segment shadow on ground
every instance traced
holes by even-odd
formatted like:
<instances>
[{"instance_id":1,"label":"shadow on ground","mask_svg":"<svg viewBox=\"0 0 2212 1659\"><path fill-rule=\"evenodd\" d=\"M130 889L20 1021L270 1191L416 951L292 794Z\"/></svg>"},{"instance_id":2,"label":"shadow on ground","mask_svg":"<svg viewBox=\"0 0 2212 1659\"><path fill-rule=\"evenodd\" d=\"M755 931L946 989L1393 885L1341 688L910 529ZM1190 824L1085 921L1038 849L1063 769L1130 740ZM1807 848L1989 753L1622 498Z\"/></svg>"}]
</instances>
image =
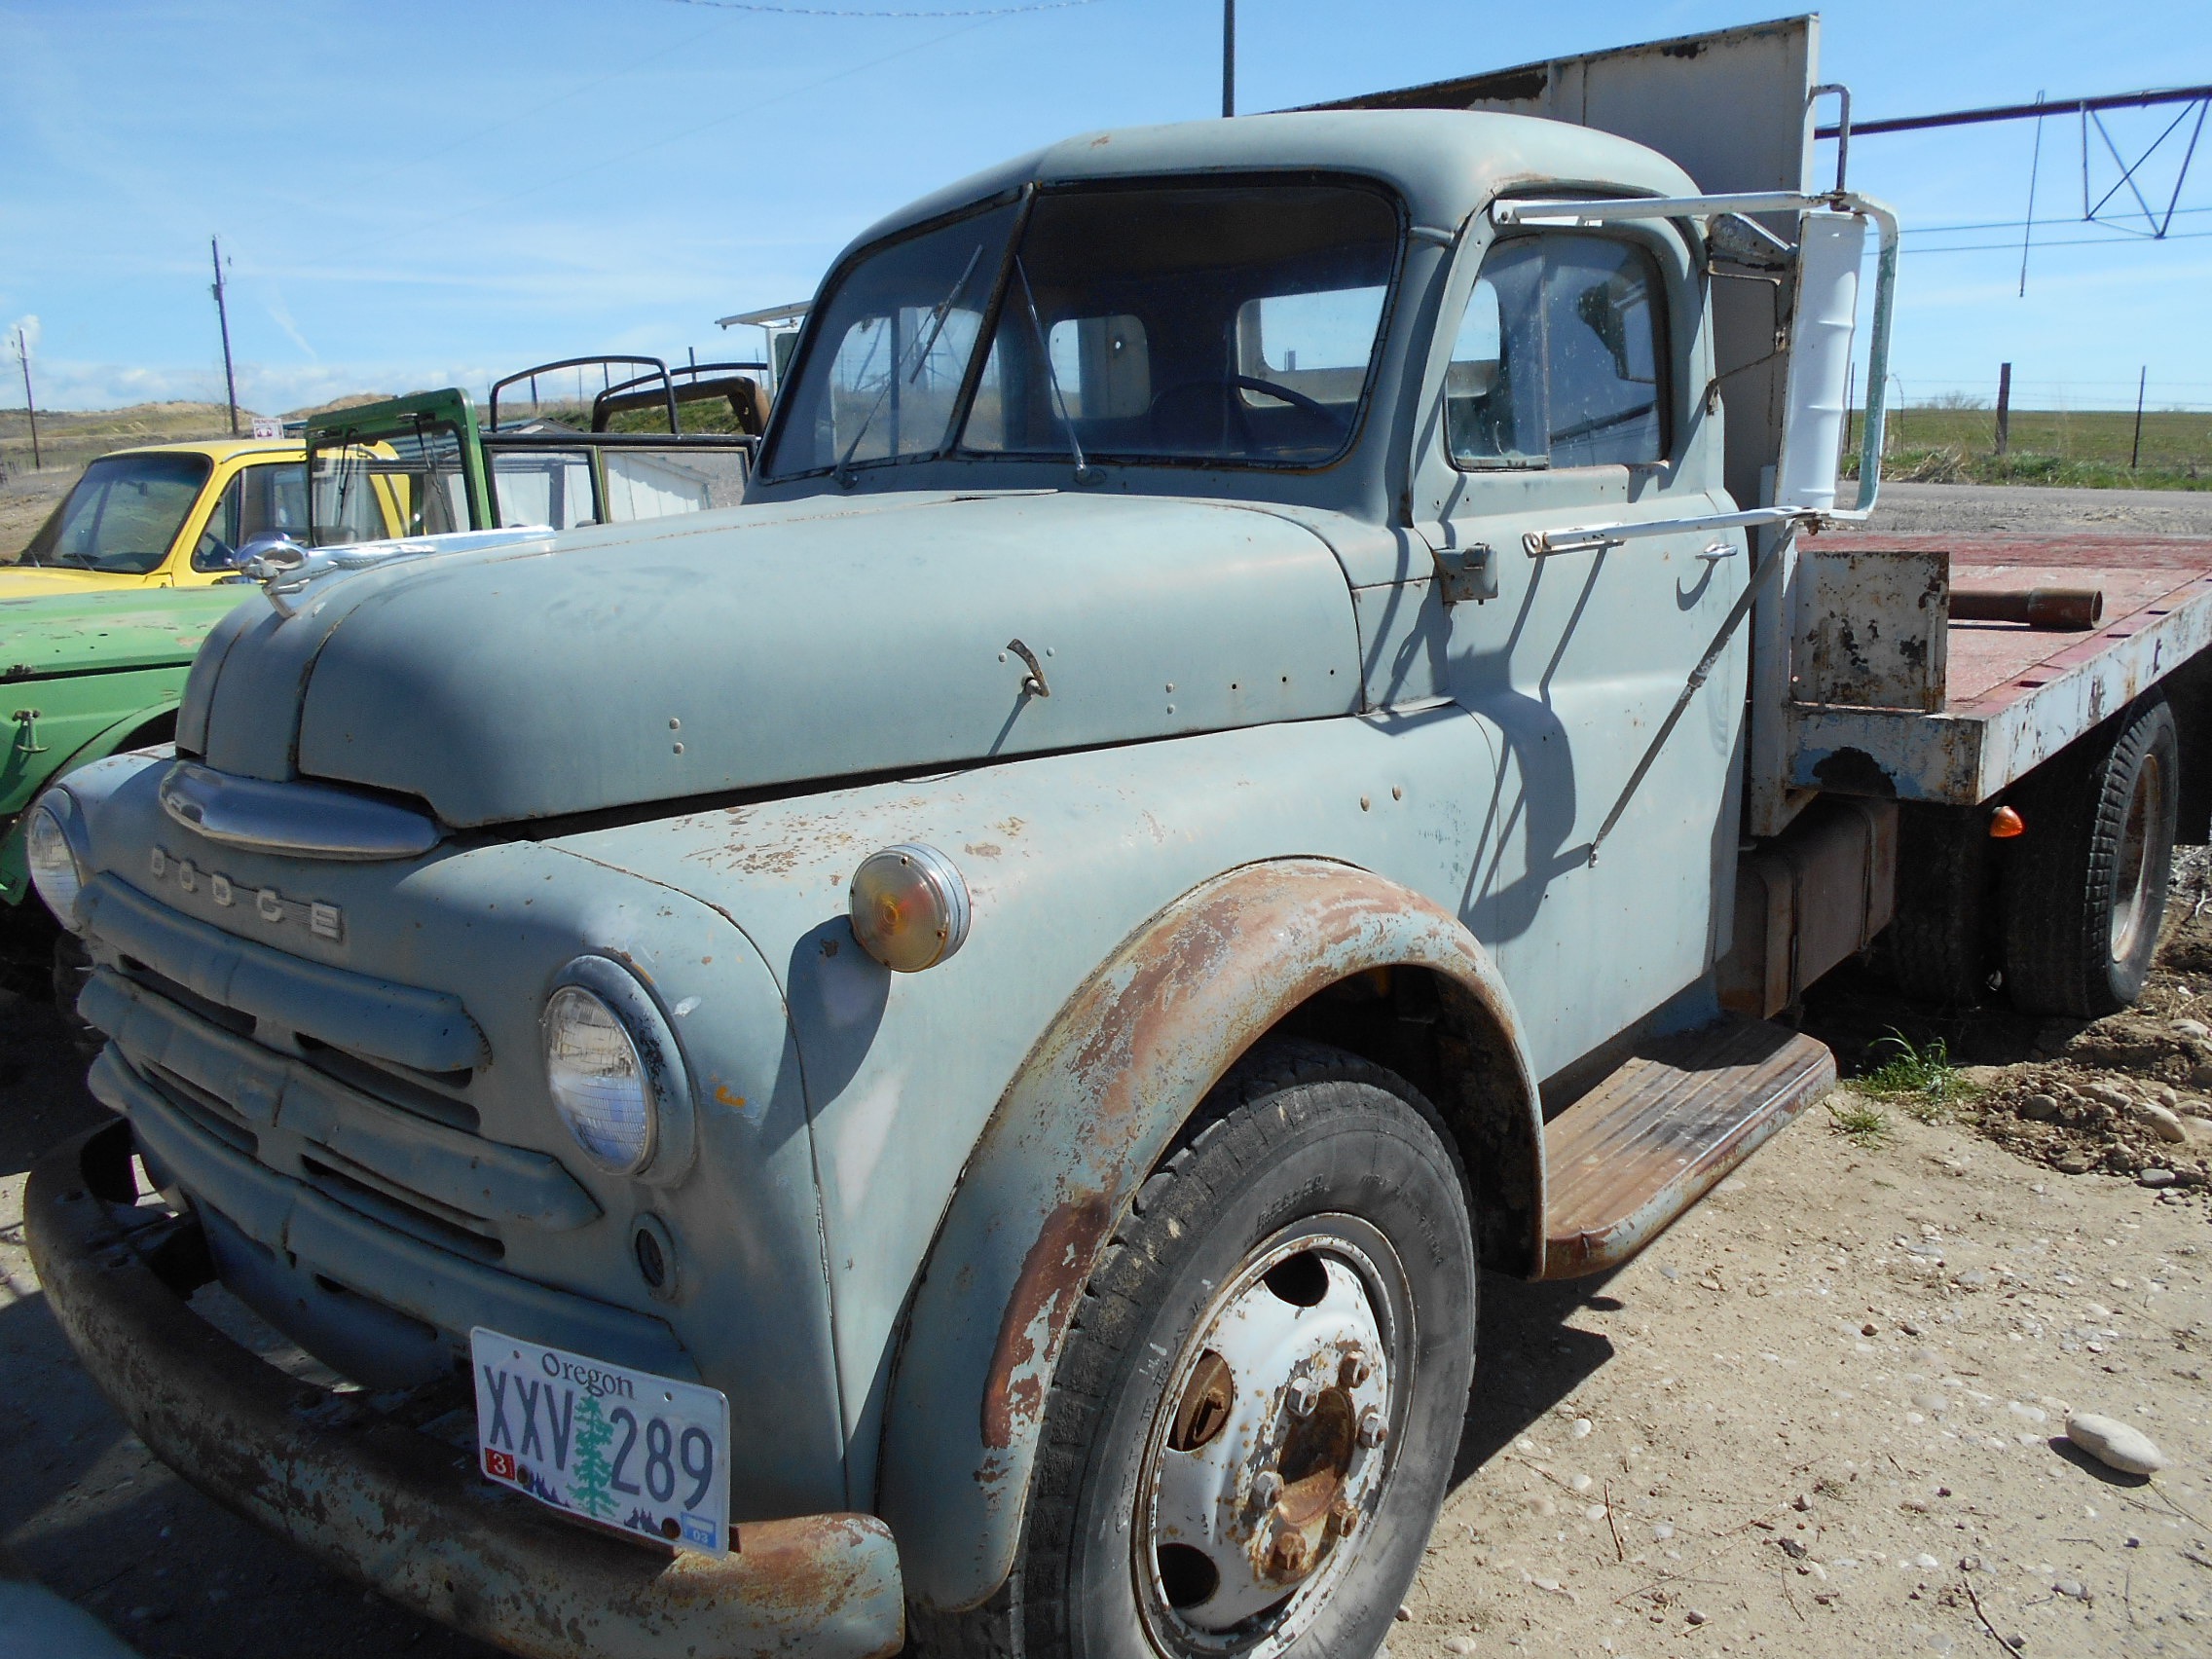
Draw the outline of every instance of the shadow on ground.
<instances>
[{"instance_id":1,"label":"shadow on ground","mask_svg":"<svg viewBox=\"0 0 2212 1659\"><path fill-rule=\"evenodd\" d=\"M27 1269L18 1217L22 1175L47 1148L109 1120L82 1086L84 1063L59 1014L47 1002L0 993L0 1193L7 1196L0 1233L0 1543L42 1582L92 1612L152 1659L261 1659L283 1653L350 1659L404 1653L458 1659L493 1659L493 1651L396 1608L214 1504L155 1460L85 1377Z\"/></svg>"}]
</instances>

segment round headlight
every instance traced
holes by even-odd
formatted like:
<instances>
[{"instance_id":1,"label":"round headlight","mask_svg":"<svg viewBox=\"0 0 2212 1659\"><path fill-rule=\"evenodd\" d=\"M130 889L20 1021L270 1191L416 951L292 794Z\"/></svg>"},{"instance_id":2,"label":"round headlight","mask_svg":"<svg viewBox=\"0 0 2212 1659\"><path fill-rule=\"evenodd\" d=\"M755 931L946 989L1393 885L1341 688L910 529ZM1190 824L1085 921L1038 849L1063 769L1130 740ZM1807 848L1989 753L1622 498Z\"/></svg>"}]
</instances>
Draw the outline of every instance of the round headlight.
<instances>
[{"instance_id":1,"label":"round headlight","mask_svg":"<svg viewBox=\"0 0 2212 1659\"><path fill-rule=\"evenodd\" d=\"M64 825L51 800L43 799L32 808L25 830L26 858L31 878L42 900L65 928L77 931L76 903L83 885L84 874Z\"/></svg>"},{"instance_id":2,"label":"round headlight","mask_svg":"<svg viewBox=\"0 0 2212 1659\"><path fill-rule=\"evenodd\" d=\"M616 1014L595 994L571 983L557 988L546 1004L542 1018L549 1088L557 1112L583 1150L600 1164L617 1173L635 1172L648 1161L653 1151L655 1117L652 1089L633 1037Z\"/></svg>"},{"instance_id":3,"label":"round headlight","mask_svg":"<svg viewBox=\"0 0 2212 1659\"><path fill-rule=\"evenodd\" d=\"M954 955L967 936L971 909L968 890L956 867L933 847L903 843L869 856L856 870L849 889L849 917L856 940L869 955L895 972L913 973L929 968Z\"/></svg>"}]
</instances>

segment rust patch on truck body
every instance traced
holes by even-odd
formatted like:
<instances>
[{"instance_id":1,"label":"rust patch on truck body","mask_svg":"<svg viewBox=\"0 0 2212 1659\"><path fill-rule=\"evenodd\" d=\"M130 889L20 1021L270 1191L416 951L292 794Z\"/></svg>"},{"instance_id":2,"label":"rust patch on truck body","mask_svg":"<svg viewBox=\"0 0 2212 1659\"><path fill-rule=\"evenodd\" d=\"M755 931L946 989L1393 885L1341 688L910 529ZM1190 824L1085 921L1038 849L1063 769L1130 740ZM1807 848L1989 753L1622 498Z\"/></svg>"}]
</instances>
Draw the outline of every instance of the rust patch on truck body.
<instances>
[{"instance_id":1,"label":"rust patch on truck body","mask_svg":"<svg viewBox=\"0 0 2212 1659\"><path fill-rule=\"evenodd\" d=\"M1524 1120L1494 1141L1518 1146L1515 1260L1541 1262L1541 1126L1510 1002L1490 959L1455 915L1394 883L1353 866L1302 858L1241 866L1186 895L1138 928L1068 1002L1023 1063L985 1128L936 1240L894 1378L881 1483L882 1510L896 1527L906 1513L947 1538L973 1523L977 1579L1002 1579L1055 1367L1082 1294L1119 1219L1196 1105L1251 1045L1318 993L1374 968L1426 969L1446 987L1455 1020L1480 1030L1456 1051L1504 1068L1488 1099ZM945 1433L943 1407L948 1399L976 1400L974 1441ZM973 1588L923 1597L927 1605L949 1605Z\"/></svg>"}]
</instances>

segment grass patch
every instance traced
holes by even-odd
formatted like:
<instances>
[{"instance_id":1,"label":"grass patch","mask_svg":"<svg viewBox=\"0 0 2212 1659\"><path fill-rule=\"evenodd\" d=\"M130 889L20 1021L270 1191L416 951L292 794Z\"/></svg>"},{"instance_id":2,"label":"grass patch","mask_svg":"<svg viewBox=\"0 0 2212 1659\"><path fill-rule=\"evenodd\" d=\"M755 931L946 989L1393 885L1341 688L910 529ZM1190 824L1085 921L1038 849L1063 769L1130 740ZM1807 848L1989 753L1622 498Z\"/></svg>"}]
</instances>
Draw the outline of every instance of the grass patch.
<instances>
[{"instance_id":1,"label":"grass patch","mask_svg":"<svg viewBox=\"0 0 2212 1659\"><path fill-rule=\"evenodd\" d=\"M1915 1045L1896 1029L1869 1047L1873 1051L1886 1048L1896 1051L1881 1064L1854 1083L1856 1089L1879 1099L1897 1100L1910 1116L1923 1123L1934 1123L1947 1116L1954 1106L1977 1092L1962 1079L1958 1067L1951 1062L1943 1038L1932 1038L1924 1047Z\"/></svg>"},{"instance_id":2,"label":"grass patch","mask_svg":"<svg viewBox=\"0 0 2212 1659\"><path fill-rule=\"evenodd\" d=\"M1891 1132L1887 1114L1867 1101L1852 1100L1842 1105L1829 1105L1827 1109L1833 1131L1850 1139L1862 1148L1872 1150L1887 1144Z\"/></svg>"},{"instance_id":3,"label":"grass patch","mask_svg":"<svg viewBox=\"0 0 2212 1659\"><path fill-rule=\"evenodd\" d=\"M2145 480L2157 472L2212 474L2212 410L2149 409L2145 413L2138 452L2133 409L2075 411L2014 409L2009 418L2008 462L2033 464L2027 458L2054 458L2060 461L2101 463L2126 478L2132 454ZM1893 476L1899 453L1950 449L1979 461L1995 458L1995 411L1988 407L1935 407L1917 403L1889 411L1887 434L1893 458L1884 474ZM1862 413L1854 423L1854 443L1862 426Z\"/></svg>"},{"instance_id":4,"label":"grass patch","mask_svg":"<svg viewBox=\"0 0 2212 1659\"><path fill-rule=\"evenodd\" d=\"M1899 445L1892 448L1884 460L1883 478L1891 482L2022 485L2102 489L2212 490L2212 466L2145 464L2132 470L2121 461L2015 450L2003 457L1973 451L1958 445L1924 447ZM1857 458L1850 459L1843 469L1846 477L1857 478Z\"/></svg>"}]
</instances>

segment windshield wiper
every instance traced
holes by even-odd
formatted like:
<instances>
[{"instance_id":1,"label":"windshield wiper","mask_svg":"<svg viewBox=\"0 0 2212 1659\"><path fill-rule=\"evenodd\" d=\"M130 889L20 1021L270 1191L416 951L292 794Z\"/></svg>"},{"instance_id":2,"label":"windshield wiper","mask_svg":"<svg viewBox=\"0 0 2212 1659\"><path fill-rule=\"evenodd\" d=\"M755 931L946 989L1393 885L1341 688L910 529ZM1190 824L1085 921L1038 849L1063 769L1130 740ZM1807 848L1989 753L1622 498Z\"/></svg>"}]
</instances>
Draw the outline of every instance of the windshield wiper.
<instances>
[{"instance_id":1,"label":"windshield wiper","mask_svg":"<svg viewBox=\"0 0 2212 1659\"><path fill-rule=\"evenodd\" d=\"M985 247L978 242L953 284L932 310L926 335L917 333L913 372L908 381L917 380L927 355L939 338L953 303L964 289ZM850 487L850 461L905 365L900 360L891 364L876 397L831 473L840 487ZM896 306L885 322L887 338L897 314Z\"/></svg>"},{"instance_id":2,"label":"windshield wiper","mask_svg":"<svg viewBox=\"0 0 2212 1659\"><path fill-rule=\"evenodd\" d=\"M1088 478L1088 468L1074 424L1069 415L1051 359L1049 343L1024 267L1017 252L1014 258L1014 271L1021 283L1026 308L1032 324L1038 350L1045 366L1056 412L1069 443L1079 483Z\"/></svg>"}]
</instances>

